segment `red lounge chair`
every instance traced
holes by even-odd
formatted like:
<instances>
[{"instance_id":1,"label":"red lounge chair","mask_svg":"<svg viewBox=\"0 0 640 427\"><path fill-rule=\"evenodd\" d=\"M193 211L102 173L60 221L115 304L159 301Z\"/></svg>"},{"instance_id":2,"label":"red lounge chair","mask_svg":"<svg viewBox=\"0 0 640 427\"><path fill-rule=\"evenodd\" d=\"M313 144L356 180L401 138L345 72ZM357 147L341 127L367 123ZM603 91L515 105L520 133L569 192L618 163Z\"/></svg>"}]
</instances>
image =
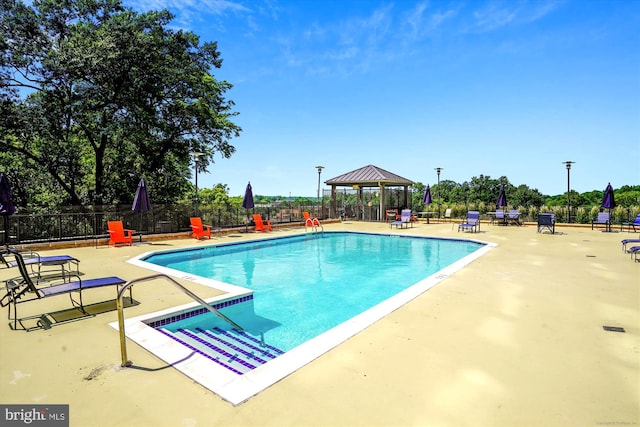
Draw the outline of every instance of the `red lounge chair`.
<instances>
[{"instance_id":1,"label":"red lounge chair","mask_svg":"<svg viewBox=\"0 0 640 427\"><path fill-rule=\"evenodd\" d=\"M309 212L304 211L303 214L304 221L305 223L305 227L320 227L321 225L317 217L315 217L311 218Z\"/></svg>"},{"instance_id":2,"label":"red lounge chair","mask_svg":"<svg viewBox=\"0 0 640 427\"><path fill-rule=\"evenodd\" d=\"M122 221L108 221L108 230L110 237L108 244L116 247L118 243L128 244L132 247L132 239L134 230L128 229L124 229Z\"/></svg>"},{"instance_id":3,"label":"red lounge chair","mask_svg":"<svg viewBox=\"0 0 640 427\"><path fill-rule=\"evenodd\" d=\"M254 231L259 231L264 232L268 230L268 231L272 231L272 227L270 221L271 220L267 220L265 225L262 219L260 214L253 214L254 224L255 222L255 227Z\"/></svg>"},{"instance_id":4,"label":"red lounge chair","mask_svg":"<svg viewBox=\"0 0 640 427\"><path fill-rule=\"evenodd\" d=\"M191 236L199 240L204 237L211 238L211 225L203 225L200 217L190 217L190 221L192 232Z\"/></svg>"}]
</instances>

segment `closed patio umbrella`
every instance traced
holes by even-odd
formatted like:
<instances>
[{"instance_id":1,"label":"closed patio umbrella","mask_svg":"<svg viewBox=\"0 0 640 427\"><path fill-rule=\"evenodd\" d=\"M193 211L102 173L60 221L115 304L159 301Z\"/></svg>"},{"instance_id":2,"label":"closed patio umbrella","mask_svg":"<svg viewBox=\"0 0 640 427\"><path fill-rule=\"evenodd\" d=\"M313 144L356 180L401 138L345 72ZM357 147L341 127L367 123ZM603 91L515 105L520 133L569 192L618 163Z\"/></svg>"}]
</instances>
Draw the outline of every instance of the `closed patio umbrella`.
<instances>
[{"instance_id":1,"label":"closed patio umbrella","mask_svg":"<svg viewBox=\"0 0 640 427\"><path fill-rule=\"evenodd\" d=\"M13 214L17 210L11 199L11 188L10 183L8 179L4 173L0 175L0 213L4 218L4 242L8 250L9 242L9 224L8 217Z\"/></svg>"},{"instance_id":2,"label":"closed patio umbrella","mask_svg":"<svg viewBox=\"0 0 640 427\"><path fill-rule=\"evenodd\" d=\"M252 188L250 182L248 182L242 204L242 207L246 209L247 217L247 221L248 219L248 211L249 209L253 209L255 206L253 197ZM245 232L247 232L247 223L245 223Z\"/></svg>"},{"instance_id":3,"label":"closed patio umbrella","mask_svg":"<svg viewBox=\"0 0 640 427\"><path fill-rule=\"evenodd\" d=\"M430 187L428 184L427 186L424 193L423 200L426 205L432 203L431 193L430 191Z\"/></svg>"},{"instance_id":4,"label":"closed patio umbrella","mask_svg":"<svg viewBox=\"0 0 640 427\"><path fill-rule=\"evenodd\" d=\"M604 208L609 210L609 226L607 227L607 231L612 231L610 226L611 222L611 209L615 208L614 190L609 182L603 194L603 198L601 206Z\"/></svg>"},{"instance_id":5,"label":"closed patio umbrella","mask_svg":"<svg viewBox=\"0 0 640 427\"><path fill-rule=\"evenodd\" d=\"M140 213L140 233L139 238L142 242L142 216L144 212L151 210L151 205L145 180L142 177L137 188L132 207L132 210Z\"/></svg>"},{"instance_id":6,"label":"closed patio umbrella","mask_svg":"<svg viewBox=\"0 0 640 427\"><path fill-rule=\"evenodd\" d=\"M507 200L506 196L505 187L506 186L502 185L500 190L498 200L496 204L498 207L502 207L501 206L506 208L507 204Z\"/></svg>"}]
</instances>

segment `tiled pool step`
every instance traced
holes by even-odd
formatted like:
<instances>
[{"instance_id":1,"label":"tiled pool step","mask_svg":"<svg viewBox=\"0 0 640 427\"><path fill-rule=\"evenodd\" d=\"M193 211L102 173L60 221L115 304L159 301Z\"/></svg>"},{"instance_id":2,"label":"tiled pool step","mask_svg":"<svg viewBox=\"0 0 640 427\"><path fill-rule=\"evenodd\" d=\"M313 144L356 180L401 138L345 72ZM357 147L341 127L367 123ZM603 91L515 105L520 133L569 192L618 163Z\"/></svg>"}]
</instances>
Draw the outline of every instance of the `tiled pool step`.
<instances>
[{"instance_id":1,"label":"tiled pool step","mask_svg":"<svg viewBox=\"0 0 640 427\"><path fill-rule=\"evenodd\" d=\"M285 352L269 345L262 345L259 339L246 333L233 330L223 330L219 328L205 329L198 328L194 330L180 329L175 332L171 332L163 328L157 329L169 337L230 370L240 375L250 371Z\"/></svg>"}]
</instances>

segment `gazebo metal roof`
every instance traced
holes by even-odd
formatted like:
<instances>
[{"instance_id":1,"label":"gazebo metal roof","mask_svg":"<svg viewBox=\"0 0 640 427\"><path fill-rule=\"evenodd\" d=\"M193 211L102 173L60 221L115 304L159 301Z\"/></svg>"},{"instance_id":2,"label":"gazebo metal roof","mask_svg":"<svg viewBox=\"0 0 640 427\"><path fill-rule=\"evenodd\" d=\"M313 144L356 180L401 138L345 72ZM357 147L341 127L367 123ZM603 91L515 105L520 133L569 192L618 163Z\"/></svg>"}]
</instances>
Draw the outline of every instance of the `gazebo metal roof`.
<instances>
[{"instance_id":1,"label":"gazebo metal roof","mask_svg":"<svg viewBox=\"0 0 640 427\"><path fill-rule=\"evenodd\" d=\"M361 187L378 187L382 184L387 187L392 186L409 186L415 183L408 179L373 165L368 165L325 181L325 184L335 186L350 186L357 185Z\"/></svg>"}]
</instances>

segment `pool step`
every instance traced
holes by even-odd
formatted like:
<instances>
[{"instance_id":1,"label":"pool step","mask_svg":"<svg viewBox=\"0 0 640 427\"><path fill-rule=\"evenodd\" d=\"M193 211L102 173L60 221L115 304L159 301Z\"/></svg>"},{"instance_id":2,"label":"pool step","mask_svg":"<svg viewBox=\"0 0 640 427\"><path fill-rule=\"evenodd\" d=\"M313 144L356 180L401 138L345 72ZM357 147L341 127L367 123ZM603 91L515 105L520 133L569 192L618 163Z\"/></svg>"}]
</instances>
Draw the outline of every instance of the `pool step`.
<instances>
[{"instance_id":1,"label":"pool step","mask_svg":"<svg viewBox=\"0 0 640 427\"><path fill-rule=\"evenodd\" d=\"M277 357L284 352L272 346L261 344L260 339L243 332L215 328L207 329L197 328L194 330L180 329L175 332L171 332L165 329L158 329L163 333L191 349L232 371L240 375L250 371Z\"/></svg>"}]
</instances>

